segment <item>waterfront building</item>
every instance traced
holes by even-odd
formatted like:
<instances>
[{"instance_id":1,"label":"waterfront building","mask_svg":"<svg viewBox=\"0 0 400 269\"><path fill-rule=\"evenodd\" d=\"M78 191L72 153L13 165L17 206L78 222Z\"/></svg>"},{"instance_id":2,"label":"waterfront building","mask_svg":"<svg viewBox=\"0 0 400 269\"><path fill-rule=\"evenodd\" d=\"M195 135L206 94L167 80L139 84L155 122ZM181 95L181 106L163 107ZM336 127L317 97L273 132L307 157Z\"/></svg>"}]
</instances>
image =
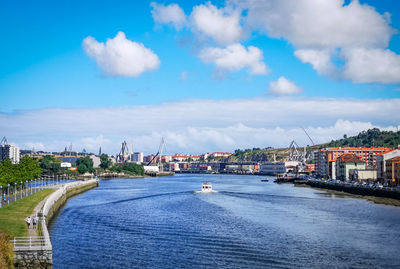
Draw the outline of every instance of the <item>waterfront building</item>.
<instances>
[{"instance_id":1,"label":"waterfront building","mask_svg":"<svg viewBox=\"0 0 400 269\"><path fill-rule=\"evenodd\" d=\"M365 170L366 166L365 161L359 156L353 153L347 153L337 158L336 165L336 178L340 180L358 180L358 170ZM354 177L350 177L350 170L353 170L352 175Z\"/></svg>"},{"instance_id":2,"label":"waterfront building","mask_svg":"<svg viewBox=\"0 0 400 269\"><path fill-rule=\"evenodd\" d=\"M322 177L331 177L335 174L332 170L335 168L333 163L340 157L345 154L350 153L354 154L360 158L364 162L366 167L370 169L377 169L377 155L381 153L386 152L390 150L390 148L384 147L347 147L341 147L337 148L327 148L319 150L315 154L316 168L316 174Z\"/></svg>"},{"instance_id":3,"label":"waterfront building","mask_svg":"<svg viewBox=\"0 0 400 269\"><path fill-rule=\"evenodd\" d=\"M138 163L143 163L144 160L144 156L143 152L135 152L133 153L131 158L133 162Z\"/></svg>"},{"instance_id":4,"label":"waterfront building","mask_svg":"<svg viewBox=\"0 0 400 269\"><path fill-rule=\"evenodd\" d=\"M212 157L228 157L232 155L233 155L233 153L225 152L214 152L213 154L212 152Z\"/></svg>"},{"instance_id":5,"label":"waterfront building","mask_svg":"<svg viewBox=\"0 0 400 269\"><path fill-rule=\"evenodd\" d=\"M400 148L396 148L398 149L391 149L381 153L377 154L377 179L381 181L385 181L386 177L386 160L399 156L400 156Z\"/></svg>"},{"instance_id":6,"label":"waterfront building","mask_svg":"<svg viewBox=\"0 0 400 269\"><path fill-rule=\"evenodd\" d=\"M172 161L172 155L162 155L161 161L164 163L168 163Z\"/></svg>"},{"instance_id":7,"label":"waterfront building","mask_svg":"<svg viewBox=\"0 0 400 269\"><path fill-rule=\"evenodd\" d=\"M172 156L172 160L179 162L180 162L189 161L187 160L191 157L190 156L180 153L176 153L176 154Z\"/></svg>"},{"instance_id":8,"label":"waterfront building","mask_svg":"<svg viewBox=\"0 0 400 269\"><path fill-rule=\"evenodd\" d=\"M377 177L377 170L371 169L350 169L349 172L349 178L357 179L359 181L376 181Z\"/></svg>"},{"instance_id":9,"label":"waterfront building","mask_svg":"<svg viewBox=\"0 0 400 269\"><path fill-rule=\"evenodd\" d=\"M259 169L261 174L272 175L274 175L284 173L286 172L286 167L284 162L266 162L261 164Z\"/></svg>"},{"instance_id":10,"label":"waterfront building","mask_svg":"<svg viewBox=\"0 0 400 269\"><path fill-rule=\"evenodd\" d=\"M399 185L400 181L399 175L400 171L400 156L396 156L398 157L389 158L391 159L386 160L385 165L385 179L384 177L385 182L389 184L391 186L395 186Z\"/></svg>"},{"instance_id":11,"label":"waterfront building","mask_svg":"<svg viewBox=\"0 0 400 269\"><path fill-rule=\"evenodd\" d=\"M8 159L14 164L18 164L20 161L20 151L19 147L12 145L9 144L5 141L6 142L1 145L0 146L0 161L3 161Z\"/></svg>"}]
</instances>

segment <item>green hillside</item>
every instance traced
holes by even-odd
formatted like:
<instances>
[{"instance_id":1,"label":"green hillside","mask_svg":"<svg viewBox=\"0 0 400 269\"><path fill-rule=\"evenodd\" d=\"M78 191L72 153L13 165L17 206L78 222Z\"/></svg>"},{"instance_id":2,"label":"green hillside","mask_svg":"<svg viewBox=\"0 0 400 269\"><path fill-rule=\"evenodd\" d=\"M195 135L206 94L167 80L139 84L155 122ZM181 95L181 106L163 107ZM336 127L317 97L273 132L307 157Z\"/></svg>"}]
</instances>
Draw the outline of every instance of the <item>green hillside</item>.
<instances>
[{"instance_id":1,"label":"green hillside","mask_svg":"<svg viewBox=\"0 0 400 269\"><path fill-rule=\"evenodd\" d=\"M382 131L377 128L373 128L366 131L363 131L356 136L349 137L348 138L346 134L342 139L338 140L333 140L329 143L321 145L324 147L363 147L361 146L370 147L396 147L400 145L400 131L395 132L391 131Z\"/></svg>"}]
</instances>

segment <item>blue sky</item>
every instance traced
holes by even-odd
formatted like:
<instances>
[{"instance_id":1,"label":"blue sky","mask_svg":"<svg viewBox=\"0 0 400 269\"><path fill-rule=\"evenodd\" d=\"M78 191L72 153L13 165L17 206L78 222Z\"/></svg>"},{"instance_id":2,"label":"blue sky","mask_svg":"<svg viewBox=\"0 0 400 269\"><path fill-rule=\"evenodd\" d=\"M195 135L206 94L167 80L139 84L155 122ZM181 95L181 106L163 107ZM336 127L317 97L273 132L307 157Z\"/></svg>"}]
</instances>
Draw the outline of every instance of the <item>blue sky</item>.
<instances>
[{"instance_id":1,"label":"blue sky","mask_svg":"<svg viewBox=\"0 0 400 269\"><path fill-rule=\"evenodd\" d=\"M309 143L295 118L297 114L309 120L302 122L322 142L371 127L392 129L399 125L400 71L400 26L400 7L393 1L359 1L361 4L334 0L327 1L334 7L319 6L308 8L313 1L301 0L293 7L285 1L265 1L261 3L275 2L269 10L263 5L258 7L254 1L169 1L165 2L139 1L4 1L0 10L0 89L0 111L0 134L24 148L35 148L39 150L62 150L65 144L74 143L78 149L85 147L94 152L100 145L110 153L116 153L122 140L134 140L135 150L150 152L156 149L161 136L166 137L171 153L182 151L192 153L250 147L284 146L294 139L304 144ZM117 51L129 64L121 63L106 50L101 53L95 51L96 46L109 40L116 40ZM302 107L317 103L327 104L330 120L324 120ZM257 106L248 119L240 116L249 113L239 106L252 102ZM351 103L360 103L359 111L346 114L336 111L351 108ZM230 132L241 125L250 128L239 137ZM144 44L137 59L129 54L139 43ZM176 107L186 107L190 104L197 109L176 111ZM144 56L147 48L155 58L154 62ZM391 109L380 115L383 101ZM60 133L62 122L72 125ZM58 116L52 122L48 117L50 111ZM89 123L78 118L91 114ZM273 20L270 14L279 14L282 20ZM289 22L293 15L299 15L299 21ZM273 110L274 104L282 102L283 107ZM135 68L143 68L133 75L130 70ZM250 46L255 48L255 54L249 55ZM265 118L276 118L280 121L270 122ZM238 106L233 112L226 106ZM284 140L277 134L283 129ZM123 33L118 42L116 37L119 32ZM164 114L158 118L154 110ZM231 58L220 57L228 52ZM321 63L325 55L329 61ZM144 123L156 125L152 129ZM74 121L69 115L78 115ZM203 104L212 102L209 108Z\"/></svg>"}]
</instances>

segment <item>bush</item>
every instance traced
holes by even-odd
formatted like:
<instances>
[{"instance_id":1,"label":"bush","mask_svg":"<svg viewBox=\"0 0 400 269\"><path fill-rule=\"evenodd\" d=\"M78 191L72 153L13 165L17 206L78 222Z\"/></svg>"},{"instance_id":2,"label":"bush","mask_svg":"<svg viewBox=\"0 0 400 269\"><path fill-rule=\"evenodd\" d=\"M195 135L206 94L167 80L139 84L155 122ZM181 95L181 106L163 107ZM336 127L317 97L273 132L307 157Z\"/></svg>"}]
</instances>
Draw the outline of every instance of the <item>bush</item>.
<instances>
[{"instance_id":1,"label":"bush","mask_svg":"<svg viewBox=\"0 0 400 269\"><path fill-rule=\"evenodd\" d=\"M10 241L11 237L5 232L0 232L0 268L14 268L14 257L13 246L11 242Z\"/></svg>"}]
</instances>

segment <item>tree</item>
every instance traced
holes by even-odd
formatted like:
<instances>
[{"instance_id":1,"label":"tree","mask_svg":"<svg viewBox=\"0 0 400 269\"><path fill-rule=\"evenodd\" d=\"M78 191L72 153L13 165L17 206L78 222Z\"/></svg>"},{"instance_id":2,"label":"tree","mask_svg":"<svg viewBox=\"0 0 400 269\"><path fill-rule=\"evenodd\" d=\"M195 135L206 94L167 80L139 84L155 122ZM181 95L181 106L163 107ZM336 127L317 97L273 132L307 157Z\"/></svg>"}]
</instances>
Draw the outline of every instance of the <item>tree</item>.
<instances>
[{"instance_id":1,"label":"tree","mask_svg":"<svg viewBox=\"0 0 400 269\"><path fill-rule=\"evenodd\" d=\"M76 165L78 168L79 173L83 174L84 173L89 172L93 172L93 161L89 156L85 156L87 157L77 159L76 164Z\"/></svg>"},{"instance_id":2,"label":"tree","mask_svg":"<svg viewBox=\"0 0 400 269\"><path fill-rule=\"evenodd\" d=\"M41 159L39 163L41 168L47 172L55 173L59 172L60 168L61 168L60 166L61 160L50 155L46 155Z\"/></svg>"},{"instance_id":3,"label":"tree","mask_svg":"<svg viewBox=\"0 0 400 269\"><path fill-rule=\"evenodd\" d=\"M31 180L39 177L43 170L39 166L38 161L30 157L25 156L21 160L19 164L12 164L10 160L6 160L0 163L0 185L5 186L8 184L12 184L16 183L19 184L27 180Z\"/></svg>"},{"instance_id":4,"label":"tree","mask_svg":"<svg viewBox=\"0 0 400 269\"><path fill-rule=\"evenodd\" d=\"M100 162L101 160L100 167L104 169L108 169L111 165L112 163L109 158L107 154L102 154L100 157Z\"/></svg>"}]
</instances>

